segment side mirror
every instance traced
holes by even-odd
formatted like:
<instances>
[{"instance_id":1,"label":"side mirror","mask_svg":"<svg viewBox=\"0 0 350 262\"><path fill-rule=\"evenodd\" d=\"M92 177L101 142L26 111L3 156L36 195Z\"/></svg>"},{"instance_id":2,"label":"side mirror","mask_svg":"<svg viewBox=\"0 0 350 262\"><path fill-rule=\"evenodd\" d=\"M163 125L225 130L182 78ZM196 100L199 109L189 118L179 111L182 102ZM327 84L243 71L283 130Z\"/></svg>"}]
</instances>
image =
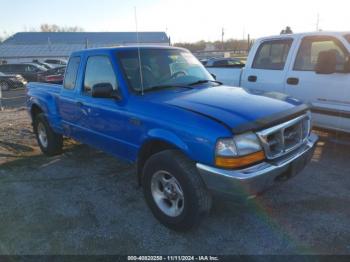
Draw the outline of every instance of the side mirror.
<instances>
[{"instance_id":1,"label":"side mirror","mask_svg":"<svg viewBox=\"0 0 350 262\"><path fill-rule=\"evenodd\" d=\"M95 84L92 88L92 97L99 98L112 98L121 99L120 95L119 95L118 91L114 90L112 85L109 83L97 83L99 84Z\"/></svg>"},{"instance_id":2,"label":"side mirror","mask_svg":"<svg viewBox=\"0 0 350 262\"><path fill-rule=\"evenodd\" d=\"M318 74L332 74L336 72L336 67L337 63L336 52L335 52L331 50L329 51L323 51L319 53L317 63L315 67L315 72Z\"/></svg>"},{"instance_id":3,"label":"side mirror","mask_svg":"<svg viewBox=\"0 0 350 262\"><path fill-rule=\"evenodd\" d=\"M214 79L215 81L217 78L217 76L216 75L211 73L211 75Z\"/></svg>"}]
</instances>

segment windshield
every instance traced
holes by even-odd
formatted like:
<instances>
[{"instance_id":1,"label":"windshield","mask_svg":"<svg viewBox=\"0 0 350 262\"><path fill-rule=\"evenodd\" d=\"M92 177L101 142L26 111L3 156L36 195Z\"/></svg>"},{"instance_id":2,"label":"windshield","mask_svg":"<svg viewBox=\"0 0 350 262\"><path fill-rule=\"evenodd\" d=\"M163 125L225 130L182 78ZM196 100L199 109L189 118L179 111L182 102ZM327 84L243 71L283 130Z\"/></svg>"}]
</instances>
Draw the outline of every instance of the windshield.
<instances>
[{"instance_id":1,"label":"windshield","mask_svg":"<svg viewBox=\"0 0 350 262\"><path fill-rule=\"evenodd\" d=\"M350 34L344 36L349 43L350 43Z\"/></svg>"},{"instance_id":2,"label":"windshield","mask_svg":"<svg viewBox=\"0 0 350 262\"><path fill-rule=\"evenodd\" d=\"M142 76L144 91L149 91L156 87L185 86L198 81L215 81L211 75L197 59L188 51L176 49L140 49L141 64L142 70ZM136 91L141 91L141 76L140 71L138 50L136 49L118 52L117 55L124 72L132 89Z\"/></svg>"}]
</instances>

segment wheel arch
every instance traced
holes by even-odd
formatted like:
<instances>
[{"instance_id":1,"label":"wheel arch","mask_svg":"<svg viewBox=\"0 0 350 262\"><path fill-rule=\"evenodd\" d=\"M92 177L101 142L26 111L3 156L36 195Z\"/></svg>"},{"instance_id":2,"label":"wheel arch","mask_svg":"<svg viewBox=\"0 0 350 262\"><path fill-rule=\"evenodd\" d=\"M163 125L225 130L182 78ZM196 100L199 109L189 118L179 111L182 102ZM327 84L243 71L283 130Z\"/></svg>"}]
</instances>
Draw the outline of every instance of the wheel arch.
<instances>
[{"instance_id":1,"label":"wheel arch","mask_svg":"<svg viewBox=\"0 0 350 262\"><path fill-rule=\"evenodd\" d=\"M36 116L37 115L44 112L44 111L37 103L33 103L35 104L32 104L30 111L30 114L33 121L34 121L34 120Z\"/></svg>"},{"instance_id":2,"label":"wheel arch","mask_svg":"<svg viewBox=\"0 0 350 262\"><path fill-rule=\"evenodd\" d=\"M137 160L137 169L138 181L141 186L141 181L143 168L147 160L153 155L162 151L169 150L180 150L183 154L188 155L188 148L186 144L178 137L174 134L168 131L162 130L154 130L149 133L149 137L142 145L139 150Z\"/></svg>"}]
</instances>

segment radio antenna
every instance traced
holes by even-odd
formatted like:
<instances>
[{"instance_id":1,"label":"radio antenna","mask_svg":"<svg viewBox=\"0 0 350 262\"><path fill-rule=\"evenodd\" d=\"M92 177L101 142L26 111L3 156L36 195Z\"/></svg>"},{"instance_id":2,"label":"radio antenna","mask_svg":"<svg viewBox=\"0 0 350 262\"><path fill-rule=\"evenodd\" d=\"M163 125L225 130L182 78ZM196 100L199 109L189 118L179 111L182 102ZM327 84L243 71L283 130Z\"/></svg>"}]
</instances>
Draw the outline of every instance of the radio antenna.
<instances>
[{"instance_id":1,"label":"radio antenna","mask_svg":"<svg viewBox=\"0 0 350 262\"><path fill-rule=\"evenodd\" d=\"M142 64L141 57L140 46L139 35L138 28L137 11L136 7L134 7L135 18L136 34L137 39L138 53L138 60L140 73L140 77L141 91L142 97L144 94L144 84L143 79Z\"/></svg>"}]
</instances>

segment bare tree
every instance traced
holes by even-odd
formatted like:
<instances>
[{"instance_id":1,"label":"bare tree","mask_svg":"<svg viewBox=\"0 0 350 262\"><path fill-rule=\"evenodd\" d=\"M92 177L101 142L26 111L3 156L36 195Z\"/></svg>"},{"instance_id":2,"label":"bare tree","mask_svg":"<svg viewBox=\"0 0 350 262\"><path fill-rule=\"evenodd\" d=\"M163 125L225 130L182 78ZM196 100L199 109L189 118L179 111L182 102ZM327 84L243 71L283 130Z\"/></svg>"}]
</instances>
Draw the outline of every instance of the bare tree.
<instances>
[{"instance_id":1,"label":"bare tree","mask_svg":"<svg viewBox=\"0 0 350 262\"><path fill-rule=\"evenodd\" d=\"M287 26L286 28L282 30L280 34L282 35L283 34L293 34L293 32L290 26Z\"/></svg>"},{"instance_id":2,"label":"bare tree","mask_svg":"<svg viewBox=\"0 0 350 262\"><path fill-rule=\"evenodd\" d=\"M5 40L11 36L12 35L8 32L4 30L3 32L0 32L0 43L4 42Z\"/></svg>"},{"instance_id":3,"label":"bare tree","mask_svg":"<svg viewBox=\"0 0 350 262\"><path fill-rule=\"evenodd\" d=\"M83 32L84 30L83 28L76 26L59 26L55 24L42 24L40 27L40 31L43 32Z\"/></svg>"},{"instance_id":4,"label":"bare tree","mask_svg":"<svg viewBox=\"0 0 350 262\"><path fill-rule=\"evenodd\" d=\"M237 50L247 50L248 48L248 42L247 40L227 39L227 40L223 42L218 40L213 42L207 42L203 40L193 43L175 43L174 45L176 46L185 48L190 50L194 52L197 51L204 51L208 44L209 45L213 45L215 48L215 50L228 50L232 51Z\"/></svg>"}]
</instances>

